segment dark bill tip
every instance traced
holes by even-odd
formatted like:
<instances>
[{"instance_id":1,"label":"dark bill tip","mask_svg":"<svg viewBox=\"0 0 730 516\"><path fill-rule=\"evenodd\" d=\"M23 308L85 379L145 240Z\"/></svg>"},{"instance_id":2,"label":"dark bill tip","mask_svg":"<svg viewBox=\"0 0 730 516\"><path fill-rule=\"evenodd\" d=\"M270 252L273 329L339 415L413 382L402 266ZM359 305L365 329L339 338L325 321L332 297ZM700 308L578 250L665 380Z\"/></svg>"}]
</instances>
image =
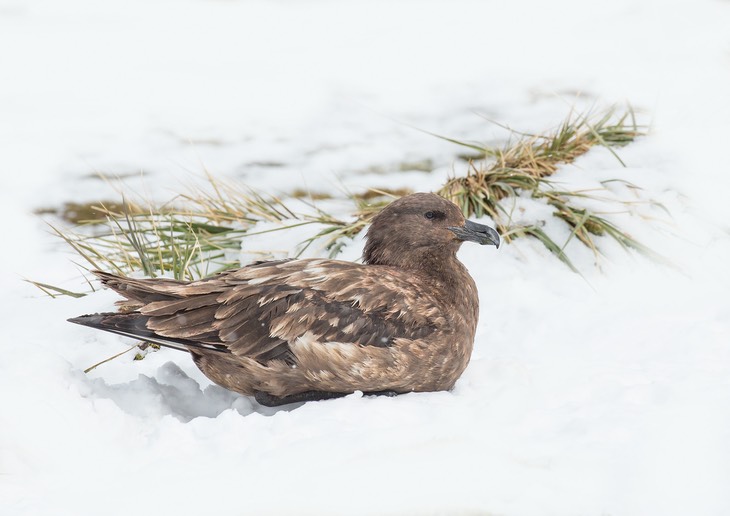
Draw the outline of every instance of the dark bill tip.
<instances>
[{"instance_id":1,"label":"dark bill tip","mask_svg":"<svg viewBox=\"0 0 730 516\"><path fill-rule=\"evenodd\" d=\"M499 248L501 241L500 237L496 230L488 226L476 223L466 219L464 226L456 227L449 227L448 229L454 233L459 240L466 241L470 241L478 243L481 245L494 245Z\"/></svg>"}]
</instances>

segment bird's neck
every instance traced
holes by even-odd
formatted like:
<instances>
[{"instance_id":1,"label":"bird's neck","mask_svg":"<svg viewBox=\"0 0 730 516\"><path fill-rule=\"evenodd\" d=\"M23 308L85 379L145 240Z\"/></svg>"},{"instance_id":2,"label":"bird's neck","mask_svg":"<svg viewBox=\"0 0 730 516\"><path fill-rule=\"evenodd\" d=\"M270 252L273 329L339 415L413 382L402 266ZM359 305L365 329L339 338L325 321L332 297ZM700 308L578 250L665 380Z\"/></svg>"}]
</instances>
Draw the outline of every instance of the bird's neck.
<instances>
[{"instance_id":1,"label":"bird's neck","mask_svg":"<svg viewBox=\"0 0 730 516\"><path fill-rule=\"evenodd\" d=\"M473 341L479 314L479 302L477 288L475 283L465 266L456 258L455 253L445 255L432 255L423 261L418 274L427 282L431 283L437 292L441 302L453 308L452 316L463 320L465 324L465 333Z\"/></svg>"},{"instance_id":2,"label":"bird's neck","mask_svg":"<svg viewBox=\"0 0 730 516\"><path fill-rule=\"evenodd\" d=\"M410 271L418 277L431 284L441 292L444 300L456 308L470 310L477 301L476 288L472 279L464 265L457 259L456 254L459 246L452 243L442 246L433 246L404 249L396 245L373 245L368 244L363 257L366 264L373 265L384 265Z\"/></svg>"},{"instance_id":3,"label":"bird's neck","mask_svg":"<svg viewBox=\"0 0 730 516\"><path fill-rule=\"evenodd\" d=\"M455 252L446 250L445 252L427 252L420 256L417 263L417 270L426 275L435 281L446 284L452 284L456 285L465 275L468 276L466 269L456 257Z\"/></svg>"},{"instance_id":4,"label":"bird's neck","mask_svg":"<svg viewBox=\"0 0 730 516\"><path fill-rule=\"evenodd\" d=\"M475 290L474 283L465 266L459 261L454 253L448 253L438 254L437 253L425 255L420 263L419 272L428 278L446 292L452 292L455 294L465 289L469 291Z\"/></svg>"}]
</instances>

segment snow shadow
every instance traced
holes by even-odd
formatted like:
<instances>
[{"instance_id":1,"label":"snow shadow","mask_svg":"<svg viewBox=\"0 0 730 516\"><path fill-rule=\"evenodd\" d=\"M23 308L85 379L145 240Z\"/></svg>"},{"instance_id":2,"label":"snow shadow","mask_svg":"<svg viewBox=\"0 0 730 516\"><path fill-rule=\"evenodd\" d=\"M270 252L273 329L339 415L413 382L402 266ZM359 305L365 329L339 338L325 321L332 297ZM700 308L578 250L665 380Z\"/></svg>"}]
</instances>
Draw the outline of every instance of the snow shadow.
<instances>
[{"instance_id":1,"label":"snow shadow","mask_svg":"<svg viewBox=\"0 0 730 516\"><path fill-rule=\"evenodd\" d=\"M110 399L121 409L129 414L141 417L161 417L170 415L184 422L200 417L215 418L225 411L232 409L244 416L254 413L265 415L272 415L280 410L290 410L302 404L279 408L272 408L261 406L252 398L243 396L215 385L209 385L202 389L199 383L188 375L173 362L167 362L158 369L154 377L141 375L136 379L126 383L108 384L101 378L84 380L87 391L83 393L85 397L97 399Z\"/></svg>"}]
</instances>

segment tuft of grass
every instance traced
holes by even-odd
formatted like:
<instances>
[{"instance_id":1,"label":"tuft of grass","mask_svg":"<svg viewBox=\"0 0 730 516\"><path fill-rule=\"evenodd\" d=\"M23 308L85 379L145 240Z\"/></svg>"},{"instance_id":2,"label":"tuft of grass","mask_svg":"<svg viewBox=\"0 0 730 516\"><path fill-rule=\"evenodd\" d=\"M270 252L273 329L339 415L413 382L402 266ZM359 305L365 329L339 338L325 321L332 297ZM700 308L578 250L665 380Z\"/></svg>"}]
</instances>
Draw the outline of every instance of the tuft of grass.
<instances>
[{"instance_id":1,"label":"tuft of grass","mask_svg":"<svg viewBox=\"0 0 730 516\"><path fill-rule=\"evenodd\" d=\"M490 216L506 242L525 235L536 238L571 269L576 270L564 252L567 245L574 237L592 250L596 256L600 253L595 237L609 236L624 248L636 250L652 257L656 255L599 213L590 210L575 203L575 199L607 200L598 192L559 191L549 179L561 165L569 164L595 146L605 146L624 167L625 165L614 149L628 144L646 133L646 129L638 125L633 110L629 107L621 113L615 106L597 115L571 113L554 131L541 135L519 134L517 140L508 142L503 148L493 148L451 139L447 140L477 152L477 156L489 159L491 161L471 161L467 175L450 179L437 193L456 203L466 216ZM534 199L543 200L556 209L552 214L564 221L572 231L568 239L561 246L536 225L519 225L514 222L511 209L502 202L505 198L515 198L525 194ZM614 203L627 204L620 201Z\"/></svg>"},{"instance_id":2,"label":"tuft of grass","mask_svg":"<svg viewBox=\"0 0 730 516\"><path fill-rule=\"evenodd\" d=\"M188 280L205 277L238 265L237 254L240 249L240 239L245 230L262 219L280 221L288 217L281 204L271 201L256 193L241 195L230 186L211 178L211 192L192 191L165 205L157 206L150 202L133 203L123 198L121 203L108 206L103 204L95 208L100 217L77 224L74 229L63 230L51 224L52 230L62 239L91 267L123 274L139 270L149 277L165 275Z\"/></svg>"},{"instance_id":3,"label":"tuft of grass","mask_svg":"<svg viewBox=\"0 0 730 516\"><path fill-rule=\"evenodd\" d=\"M493 162L488 169L475 169L465 177L452 178L439 190L440 194L462 206L469 206L474 204L470 198L479 197L499 200L508 195L514 195L513 187L526 190L534 190L541 179L552 175L560 165L570 163L598 144L609 149L621 164L626 166L612 148L630 143L637 137L645 134L645 129L637 124L634 112L629 106L623 114L615 106L598 115L571 113L555 130L543 135L532 135L521 133L516 141L510 141L502 148L494 148L446 138L453 143L478 151L480 156L492 158Z\"/></svg>"},{"instance_id":4,"label":"tuft of grass","mask_svg":"<svg viewBox=\"0 0 730 516\"><path fill-rule=\"evenodd\" d=\"M208 185L192 188L162 206L147 201L130 202L124 196L121 203L95 203L88 216L75 220L74 230L63 230L52 226L54 232L92 267L122 274L139 271L150 277L165 275L187 280L205 277L239 265L238 258L242 240L251 235L309 225L319 228L300 245L299 255L315 242L321 242L331 257L336 256L347 241L360 233L380 210L394 199L410 193L410 189L374 189L358 194L347 194L353 205L352 216L342 219L324 211L314 201L329 198L296 189L288 199L263 194L247 187L219 180L208 174ZM658 257L601 213L586 208L579 201L592 200L620 203L625 211L631 203L613 200L599 192L572 191L557 188L550 178L560 165L571 162L595 146L607 147L615 156L615 148L628 144L646 131L636 123L633 111L629 108L623 112L614 107L597 115L572 113L554 130L542 135L519 134L500 149L446 138L488 159L471 162L465 175L449 179L436 193L458 204L466 216L490 216L506 243L521 237L535 238L572 270L578 271L566 253L566 246L575 238L599 256L598 238L613 238L625 249L633 249L653 257ZM553 208L553 215L569 226L570 235L564 243L555 242L543 229L540 222L520 223L513 219L515 200L525 196L539 200ZM38 282L32 282L49 295L84 295ZM263 222L274 223L274 228L257 230L256 225ZM304 211L294 210L293 205L306 207ZM637 191L637 186L624 182Z\"/></svg>"},{"instance_id":5,"label":"tuft of grass","mask_svg":"<svg viewBox=\"0 0 730 516\"><path fill-rule=\"evenodd\" d=\"M235 235L241 232L237 228L218 225L197 216L168 211L132 214L125 210L123 214L107 213L106 223L92 233L84 231L85 227L80 225L77 231L65 230L52 226L53 231L93 268L112 271L121 275L141 269L147 276L170 275L177 279L193 279L206 276L233 266L237 263L228 256L239 248Z\"/></svg>"},{"instance_id":6,"label":"tuft of grass","mask_svg":"<svg viewBox=\"0 0 730 516\"><path fill-rule=\"evenodd\" d=\"M358 208L354 220L341 220L320 209L311 201L300 199L300 203L311 208L305 213L294 212L282 199L216 179L209 175L207 187L192 188L169 203L159 206L149 202L130 202L123 198L122 202L109 206L102 204L95 207L98 217L78 223L73 229L65 230L51 224L51 229L63 240L92 268L111 271L123 275L139 270L149 277L164 275L183 280L191 280L209 276L239 265L238 255L243 237L262 233L254 228L260 222L272 222L279 226L265 231L280 231L304 225L319 225L325 227L304 242L300 254L315 241L324 239L324 245L332 257L339 252L346 238L354 236L362 230L383 204L383 200L373 201L372 195L350 196ZM83 295L38 282L31 282L50 295ZM376 196L394 196L388 191L377 191Z\"/></svg>"}]
</instances>

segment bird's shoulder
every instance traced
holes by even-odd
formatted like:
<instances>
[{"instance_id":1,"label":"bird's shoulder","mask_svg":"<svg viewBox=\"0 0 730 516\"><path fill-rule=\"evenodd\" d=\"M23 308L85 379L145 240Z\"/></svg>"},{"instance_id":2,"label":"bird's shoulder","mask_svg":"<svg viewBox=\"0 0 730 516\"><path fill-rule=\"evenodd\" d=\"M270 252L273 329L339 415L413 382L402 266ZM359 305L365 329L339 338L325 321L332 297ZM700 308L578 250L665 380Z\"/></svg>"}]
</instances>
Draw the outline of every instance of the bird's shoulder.
<instances>
[{"instance_id":1,"label":"bird's shoulder","mask_svg":"<svg viewBox=\"0 0 730 516\"><path fill-rule=\"evenodd\" d=\"M223 280L232 287L222 298L228 303L260 292L270 294L258 302L265 305L272 293L274 298L297 292L304 292L309 300L337 306L341 304L354 307L365 313L377 313L384 317L390 316L419 323L436 323L444 310L437 291L429 281L413 272L386 266L369 265L330 259L308 259L271 262L262 262L230 272Z\"/></svg>"}]
</instances>

